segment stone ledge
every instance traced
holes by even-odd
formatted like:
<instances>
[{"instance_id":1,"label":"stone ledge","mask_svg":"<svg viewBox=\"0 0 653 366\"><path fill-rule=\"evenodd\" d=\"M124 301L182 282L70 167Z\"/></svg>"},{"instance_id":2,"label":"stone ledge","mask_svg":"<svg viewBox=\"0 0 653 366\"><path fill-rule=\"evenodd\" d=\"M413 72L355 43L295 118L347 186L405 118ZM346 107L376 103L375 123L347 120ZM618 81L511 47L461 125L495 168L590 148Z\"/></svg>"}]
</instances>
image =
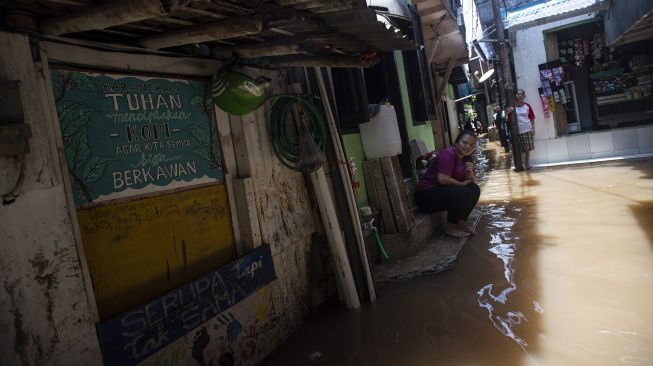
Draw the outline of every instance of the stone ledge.
<instances>
[{"instance_id":1,"label":"stone ledge","mask_svg":"<svg viewBox=\"0 0 653 366\"><path fill-rule=\"evenodd\" d=\"M441 233L433 236L431 240L426 240L421 248L411 256L400 258L374 266L374 272L375 282L380 283L384 283L414 278L422 275L431 274L442 272L450 268L454 265L458 255L462 249L468 238L454 238ZM480 211L475 209L471 214L469 220L472 227L476 227L482 215Z\"/></svg>"}]
</instances>

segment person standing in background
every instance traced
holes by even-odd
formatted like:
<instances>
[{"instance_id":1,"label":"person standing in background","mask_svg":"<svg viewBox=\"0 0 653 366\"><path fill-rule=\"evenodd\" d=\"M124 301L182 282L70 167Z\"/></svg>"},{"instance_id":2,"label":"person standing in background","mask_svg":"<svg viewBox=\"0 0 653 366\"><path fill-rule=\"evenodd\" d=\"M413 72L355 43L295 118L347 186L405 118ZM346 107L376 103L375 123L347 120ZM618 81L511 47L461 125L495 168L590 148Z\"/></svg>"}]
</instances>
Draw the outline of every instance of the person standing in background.
<instances>
[{"instance_id":1,"label":"person standing in background","mask_svg":"<svg viewBox=\"0 0 653 366\"><path fill-rule=\"evenodd\" d=\"M508 131L505 119L505 112L501 108L501 107L498 103L494 108L493 120L498 132L500 143L506 153L510 153L509 131Z\"/></svg>"},{"instance_id":2,"label":"person standing in background","mask_svg":"<svg viewBox=\"0 0 653 366\"><path fill-rule=\"evenodd\" d=\"M532 106L524 101L525 97L525 91L522 89L517 89L515 96L515 107L508 107L506 111L510 114L514 111L516 112L516 119L518 128L520 145L522 152L523 169L531 169L530 160L530 152L534 150L534 123L535 117Z\"/></svg>"}]
</instances>

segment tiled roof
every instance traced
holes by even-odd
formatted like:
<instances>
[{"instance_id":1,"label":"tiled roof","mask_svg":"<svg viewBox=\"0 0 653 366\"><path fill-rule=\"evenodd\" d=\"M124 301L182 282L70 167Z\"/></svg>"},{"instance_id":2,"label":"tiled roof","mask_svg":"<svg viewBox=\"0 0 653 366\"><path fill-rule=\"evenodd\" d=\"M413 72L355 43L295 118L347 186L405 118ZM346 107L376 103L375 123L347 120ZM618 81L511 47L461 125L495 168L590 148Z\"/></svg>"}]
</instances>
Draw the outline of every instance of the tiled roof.
<instances>
[{"instance_id":1,"label":"tiled roof","mask_svg":"<svg viewBox=\"0 0 653 366\"><path fill-rule=\"evenodd\" d=\"M583 9L592 7L600 2L600 0L550 0L529 5L525 7L509 11L507 17L507 27L509 28L551 17L557 17L561 15Z\"/></svg>"}]
</instances>

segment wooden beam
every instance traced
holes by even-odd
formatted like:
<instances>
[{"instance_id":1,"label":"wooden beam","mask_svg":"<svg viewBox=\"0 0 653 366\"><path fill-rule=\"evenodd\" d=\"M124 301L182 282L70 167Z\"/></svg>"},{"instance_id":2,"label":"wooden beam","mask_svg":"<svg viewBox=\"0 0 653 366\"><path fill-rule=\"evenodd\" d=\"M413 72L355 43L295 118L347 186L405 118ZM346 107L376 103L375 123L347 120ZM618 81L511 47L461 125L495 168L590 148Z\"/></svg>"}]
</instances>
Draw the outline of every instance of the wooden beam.
<instances>
[{"instance_id":1,"label":"wooden beam","mask_svg":"<svg viewBox=\"0 0 653 366\"><path fill-rule=\"evenodd\" d=\"M420 13L420 14L424 14L430 10L434 9L438 10L444 8L444 7L440 1L417 2L413 1L413 3Z\"/></svg>"},{"instance_id":2,"label":"wooden beam","mask_svg":"<svg viewBox=\"0 0 653 366\"><path fill-rule=\"evenodd\" d=\"M361 61L360 58L353 56L310 56L298 55L296 56L287 56L274 58L270 61L275 65L282 67L333 67L356 68L365 68L373 66L379 61L373 62Z\"/></svg>"},{"instance_id":3,"label":"wooden beam","mask_svg":"<svg viewBox=\"0 0 653 366\"><path fill-rule=\"evenodd\" d=\"M41 22L41 29L45 34L54 35L59 35L106 28L127 23L131 23L161 16L167 14L160 1L144 0L121 0L109 2L103 5L93 7L77 12L57 17Z\"/></svg>"},{"instance_id":4,"label":"wooden beam","mask_svg":"<svg viewBox=\"0 0 653 366\"><path fill-rule=\"evenodd\" d=\"M208 17L218 19L223 19L227 16L210 11L188 7L183 7L185 8L180 8L177 13L184 13L184 12L193 14L195 15Z\"/></svg>"},{"instance_id":5,"label":"wooden beam","mask_svg":"<svg viewBox=\"0 0 653 366\"><path fill-rule=\"evenodd\" d=\"M145 47L151 49L158 49L188 44L199 43L230 38L259 33L263 28L263 18L261 14L230 18L203 25L193 26L173 31L142 38L139 42Z\"/></svg>"},{"instance_id":6,"label":"wooden beam","mask_svg":"<svg viewBox=\"0 0 653 366\"><path fill-rule=\"evenodd\" d=\"M439 10L431 13L427 15L422 16L422 23L425 24L434 21L438 21L446 17L447 11L446 9L442 9L444 10Z\"/></svg>"},{"instance_id":7,"label":"wooden beam","mask_svg":"<svg viewBox=\"0 0 653 366\"><path fill-rule=\"evenodd\" d=\"M211 50L211 55L216 58L220 58L227 57L233 53L237 53L242 58L252 58L296 54L301 52L300 45L295 42L289 42L284 44L278 44L262 43L245 47L240 47L236 46L232 47L216 47Z\"/></svg>"},{"instance_id":8,"label":"wooden beam","mask_svg":"<svg viewBox=\"0 0 653 366\"><path fill-rule=\"evenodd\" d=\"M45 41L40 41L40 48L45 52L49 61L89 68L97 68L117 70L128 70L138 72L161 73L166 74L196 76L212 76L223 64L218 60L187 57L166 57L158 55L134 54L127 49L120 52L99 51L88 47L93 45L83 46L77 46Z\"/></svg>"},{"instance_id":9,"label":"wooden beam","mask_svg":"<svg viewBox=\"0 0 653 366\"><path fill-rule=\"evenodd\" d=\"M434 39L433 39L431 43L431 49L429 53L428 63L430 64L434 61L435 56L439 50L437 49L441 46L441 41L439 37Z\"/></svg>"},{"instance_id":10,"label":"wooden beam","mask_svg":"<svg viewBox=\"0 0 653 366\"><path fill-rule=\"evenodd\" d=\"M444 90L447 84L448 84L448 80L450 76L455 63L455 59L454 58L450 58L443 78L443 82L440 84L436 98L435 103L436 101L436 106L439 106L441 100L444 93Z\"/></svg>"}]
</instances>

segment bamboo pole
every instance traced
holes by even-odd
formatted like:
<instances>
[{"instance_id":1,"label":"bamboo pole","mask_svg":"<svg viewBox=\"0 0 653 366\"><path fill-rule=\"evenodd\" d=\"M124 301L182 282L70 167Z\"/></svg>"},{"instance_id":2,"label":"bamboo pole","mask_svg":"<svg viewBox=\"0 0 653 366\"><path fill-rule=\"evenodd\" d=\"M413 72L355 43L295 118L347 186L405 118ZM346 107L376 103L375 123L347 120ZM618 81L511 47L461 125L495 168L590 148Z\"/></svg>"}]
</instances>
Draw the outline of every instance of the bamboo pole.
<instances>
[{"instance_id":1,"label":"bamboo pole","mask_svg":"<svg viewBox=\"0 0 653 366\"><path fill-rule=\"evenodd\" d=\"M342 164L338 164L339 169L347 199L348 207L352 220L357 242L360 259L362 263L371 303L376 300L376 294L373 280L365 246L365 241L363 236L362 227L358 213L356 202L348 169ZM327 119L327 123L337 159L343 162L347 161L337 130L334 118L322 74L319 69L315 68L315 74Z\"/></svg>"}]
</instances>

